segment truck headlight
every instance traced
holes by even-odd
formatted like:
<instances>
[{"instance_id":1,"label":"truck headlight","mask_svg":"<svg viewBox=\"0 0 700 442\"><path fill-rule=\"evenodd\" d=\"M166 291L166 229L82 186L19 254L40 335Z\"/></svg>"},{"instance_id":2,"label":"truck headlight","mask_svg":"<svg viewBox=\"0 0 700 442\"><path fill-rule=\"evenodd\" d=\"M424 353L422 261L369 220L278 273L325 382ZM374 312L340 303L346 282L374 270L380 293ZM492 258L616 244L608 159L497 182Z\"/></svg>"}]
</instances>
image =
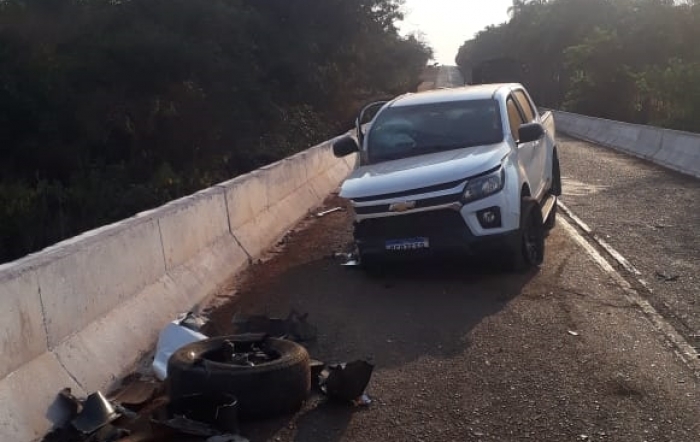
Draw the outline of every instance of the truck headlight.
<instances>
[{"instance_id":1,"label":"truck headlight","mask_svg":"<svg viewBox=\"0 0 700 442\"><path fill-rule=\"evenodd\" d=\"M503 168L499 168L498 170L491 173L471 180L466 184L462 197L462 201L464 204L490 196L502 190L505 182L505 173Z\"/></svg>"}]
</instances>

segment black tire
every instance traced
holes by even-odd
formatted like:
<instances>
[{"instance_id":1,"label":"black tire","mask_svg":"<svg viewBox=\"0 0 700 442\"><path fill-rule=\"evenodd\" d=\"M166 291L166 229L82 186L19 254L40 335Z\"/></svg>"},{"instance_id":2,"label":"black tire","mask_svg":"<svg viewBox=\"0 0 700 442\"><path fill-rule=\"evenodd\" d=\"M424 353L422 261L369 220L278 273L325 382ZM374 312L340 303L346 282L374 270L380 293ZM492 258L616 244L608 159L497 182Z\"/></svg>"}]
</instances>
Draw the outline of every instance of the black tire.
<instances>
[{"instance_id":1,"label":"black tire","mask_svg":"<svg viewBox=\"0 0 700 442\"><path fill-rule=\"evenodd\" d=\"M507 266L509 270L519 272L525 271L542 264L544 258L545 244L545 233L541 210L536 200L530 197L524 197L521 201L520 227L518 231L517 239L512 248Z\"/></svg>"},{"instance_id":2,"label":"black tire","mask_svg":"<svg viewBox=\"0 0 700 442\"><path fill-rule=\"evenodd\" d=\"M264 348L275 352L279 355L277 359L251 367L217 362L206 358L221 350L226 341L236 343L251 342L243 335L212 338L186 345L173 354L168 361L167 389L171 401L176 401L182 397L194 395L205 395L215 397L223 395L234 395L238 400L238 414L243 419L252 419L272 417L294 413L300 409L310 393L311 381L310 358L306 349L295 342L273 338L266 338L263 343Z\"/></svg>"}]
</instances>

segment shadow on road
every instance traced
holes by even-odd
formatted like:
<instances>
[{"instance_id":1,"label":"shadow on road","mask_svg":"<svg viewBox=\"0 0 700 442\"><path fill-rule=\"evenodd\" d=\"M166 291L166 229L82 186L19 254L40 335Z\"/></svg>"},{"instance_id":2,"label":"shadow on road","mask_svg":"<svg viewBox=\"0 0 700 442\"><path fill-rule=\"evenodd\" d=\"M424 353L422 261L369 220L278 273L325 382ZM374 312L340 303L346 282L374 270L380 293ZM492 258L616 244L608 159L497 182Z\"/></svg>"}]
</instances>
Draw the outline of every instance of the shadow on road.
<instances>
[{"instance_id":1,"label":"shadow on road","mask_svg":"<svg viewBox=\"0 0 700 442\"><path fill-rule=\"evenodd\" d=\"M231 318L236 312L284 317L293 309L308 314L308 320L318 328L317 340L306 345L312 357L331 364L361 359L367 360L375 365L375 377L396 376L403 370L412 370L407 365L426 358L438 364L451 363L452 359L469 351L471 330L487 318L506 308L511 300L518 296L537 272L518 274L501 271L497 259L460 259L419 261L391 267L384 277L371 277L358 268L343 267L340 259L330 258L336 251L347 251L352 242L351 214L339 212L319 220L315 220L289 237L285 243L285 250L263 264L253 266L236 286L236 294L228 303L215 309L210 316L219 334L233 333ZM348 407L319 404L312 401L296 416L245 425L243 429L252 442L274 440L279 436L283 439L336 441L341 439L354 413L363 411ZM379 383L370 383L368 394L373 395L372 387L379 388ZM326 206L343 204L331 198Z\"/></svg>"},{"instance_id":2,"label":"shadow on road","mask_svg":"<svg viewBox=\"0 0 700 442\"><path fill-rule=\"evenodd\" d=\"M343 267L335 259L319 259L301 265L290 267L268 280L256 279L255 289L241 292L240 301L228 313L238 310L248 313L262 313L274 316L283 316L292 308L309 314L309 320L318 327L319 335L316 341L306 345L312 357L331 364L365 358L375 365L375 373L385 370L399 368L420 358L430 357L446 361L469 350L469 331L486 318L504 308L538 272L512 274L501 271L491 262L444 260L393 266L383 277L372 277L357 269ZM322 404L317 407L308 407L295 417L250 425L250 441L271 440L280 431L294 431L298 440L336 441L340 439L355 410L350 407Z\"/></svg>"}]
</instances>

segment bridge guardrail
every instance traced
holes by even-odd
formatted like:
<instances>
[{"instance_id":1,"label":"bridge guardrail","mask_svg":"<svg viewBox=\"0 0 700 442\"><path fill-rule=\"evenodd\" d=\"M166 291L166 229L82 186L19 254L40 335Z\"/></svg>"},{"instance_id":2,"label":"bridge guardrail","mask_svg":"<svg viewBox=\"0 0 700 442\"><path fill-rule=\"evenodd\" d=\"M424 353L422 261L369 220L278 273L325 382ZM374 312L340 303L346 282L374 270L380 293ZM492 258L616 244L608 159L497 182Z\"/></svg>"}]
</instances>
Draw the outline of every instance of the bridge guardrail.
<instances>
[{"instance_id":1,"label":"bridge guardrail","mask_svg":"<svg viewBox=\"0 0 700 442\"><path fill-rule=\"evenodd\" d=\"M0 363L0 439L4 442L30 442L38 440L57 423L67 418L56 394L67 386L79 397L97 390L110 390L117 381L153 350L160 330L179 313L192 309L269 248L311 210L320 204L354 168L356 157L334 158L329 140L283 160L122 221L90 231L13 262L0 265L0 344L3 357Z\"/></svg>"},{"instance_id":2,"label":"bridge guardrail","mask_svg":"<svg viewBox=\"0 0 700 442\"><path fill-rule=\"evenodd\" d=\"M559 131L568 135L615 149L652 162L685 174L700 178L700 134L673 130L604 119L555 110L552 110Z\"/></svg>"}]
</instances>

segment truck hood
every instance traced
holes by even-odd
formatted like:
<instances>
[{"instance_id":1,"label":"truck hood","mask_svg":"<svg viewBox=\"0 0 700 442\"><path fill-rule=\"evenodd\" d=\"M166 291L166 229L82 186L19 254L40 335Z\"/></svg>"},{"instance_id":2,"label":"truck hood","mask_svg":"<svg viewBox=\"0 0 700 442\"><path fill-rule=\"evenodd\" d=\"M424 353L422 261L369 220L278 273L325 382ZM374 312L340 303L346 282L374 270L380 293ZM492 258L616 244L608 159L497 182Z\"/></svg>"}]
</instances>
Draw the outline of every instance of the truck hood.
<instances>
[{"instance_id":1,"label":"truck hood","mask_svg":"<svg viewBox=\"0 0 700 442\"><path fill-rule=\"evenodd\" d=\"M501 161L510 151L509 146L504 142L497 144L471 147L417 156L362 166L355 170L344 182L341 189L340 196L344 198L353 199L406 191L462 180L487 171L499 165Z\"/></svg>"}]
</instances>

